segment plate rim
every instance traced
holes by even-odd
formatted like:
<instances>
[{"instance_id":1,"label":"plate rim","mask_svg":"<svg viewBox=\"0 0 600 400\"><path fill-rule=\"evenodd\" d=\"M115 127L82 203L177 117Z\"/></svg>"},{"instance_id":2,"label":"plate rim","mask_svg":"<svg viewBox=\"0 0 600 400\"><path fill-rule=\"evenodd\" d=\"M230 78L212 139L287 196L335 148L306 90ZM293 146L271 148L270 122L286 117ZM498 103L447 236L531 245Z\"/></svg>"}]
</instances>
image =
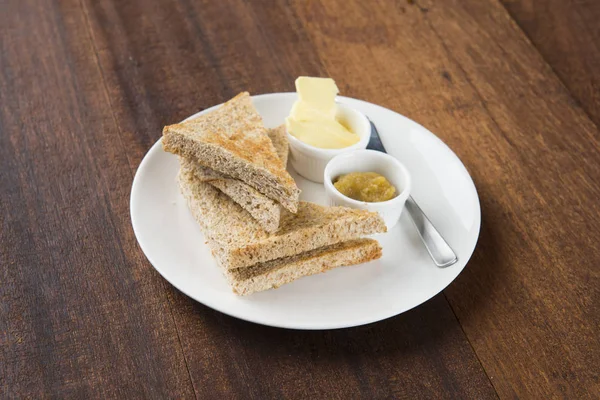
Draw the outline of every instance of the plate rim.
<instances>
[{"instance_id":1,"label":"plate rim","mask_svg":"<svg viewBox=\"0 0 600 400\"><path fill-rule=\"evenodd\" d=\"M443 291L463 272L472 256L479 240L481 229L481 206L478 192L472 177L465 165L451 148L432 132L417 122L395 111L382 106L359 99L339 95L336 99L354 102L378 109L384 112L390 112L412 124L415 124L436 140L458 160L466 175L473 190L477 214L476 222L477 226L475 240L467 255L464 264L448 282L439 290L422 301L407 308L396 309L382 317L378 316L326 324L279 323L270 319L265 319L255 315L249 318L245 313L240 313L224 308L219 308L213 301L201 300L194 295L184 290L176 283L167 277L151 258L150 253L139 238L139 232L136 227L134 207L137 191L136 189L140 184L140 177L150 161L154 153L162 150L162 136L155 142L145 154L135 173L129 198L130 219L136 240L146 258L157 272L168 282L179 291L195 301L205 306L229 316L252 323L284 329L307 330L329 330L356 327L378 322L397 316L423 304ZM253 100L266 97L286 96L295 96L296 92L276 92L254 95L250 96ZM182 122L209 112L224 103L220 103L195 113L186 118Z\"/></svg>"}]
</instances>

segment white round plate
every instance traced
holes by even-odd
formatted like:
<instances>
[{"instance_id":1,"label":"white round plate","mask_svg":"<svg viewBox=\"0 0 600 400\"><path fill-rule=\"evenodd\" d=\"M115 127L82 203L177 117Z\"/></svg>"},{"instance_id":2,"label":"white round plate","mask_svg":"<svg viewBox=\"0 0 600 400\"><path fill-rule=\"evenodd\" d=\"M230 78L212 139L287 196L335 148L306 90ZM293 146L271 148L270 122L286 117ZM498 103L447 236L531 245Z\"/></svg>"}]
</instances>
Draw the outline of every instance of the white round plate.
<instances>
[{"instance_id":1,"label":"white round plate","mask_svg":"<svg viewBox=\"0 0 600 400\"><path fill-rule=\"evenodd\" d=\"M338 101L365 113L377 127L386 150L401 161L412 174L414 198L458 255L458 263L445 269L437 268L431 260L406 212L392 231L376 236L383 248L383 258L366 264L340 268L321 274L303 278L279 288L242 297L233 294L212 257L201 232L178 189L175 179L179 167L177 157L163 151L160 140L148 152L139 167L133 182L130 204L133 229L143 251L156 270L175 287L198 302L231 316L261 324L294 329L328 329L350 327L374 322L400 314L430 299L453 281L466 265L475 247L479 233L481 217L478 195L469 174L457 156L436 136L415 122L393 111L363 101L339 96ZM282 124L296 98L296 93L275 93L255 96L253 101L268 128ZM290 171L302 191L301 199L326 205L323 185L307 181Z\"/></svg>"}]
</instances>

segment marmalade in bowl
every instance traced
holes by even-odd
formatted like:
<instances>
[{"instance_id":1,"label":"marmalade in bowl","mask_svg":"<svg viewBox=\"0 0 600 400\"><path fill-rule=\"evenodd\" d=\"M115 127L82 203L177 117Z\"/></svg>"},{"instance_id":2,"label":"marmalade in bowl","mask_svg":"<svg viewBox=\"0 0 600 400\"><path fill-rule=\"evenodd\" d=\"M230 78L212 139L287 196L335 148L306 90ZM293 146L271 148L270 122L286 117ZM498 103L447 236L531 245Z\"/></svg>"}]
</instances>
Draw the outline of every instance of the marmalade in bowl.
<instances>
[{"instance_id":1,"label":"marmalade in bowl","mask_svg":"<svg viewBox=\"0 0 600 400\"><path fill-rule=\"evenodd\" d=\"M343 175L335 179L334 185L337 190L344 195L357 201L372 202L381 202L389 200L396 196L396 189L384 176L374 172L355 172Z\"/></svg>"}]
</instances>

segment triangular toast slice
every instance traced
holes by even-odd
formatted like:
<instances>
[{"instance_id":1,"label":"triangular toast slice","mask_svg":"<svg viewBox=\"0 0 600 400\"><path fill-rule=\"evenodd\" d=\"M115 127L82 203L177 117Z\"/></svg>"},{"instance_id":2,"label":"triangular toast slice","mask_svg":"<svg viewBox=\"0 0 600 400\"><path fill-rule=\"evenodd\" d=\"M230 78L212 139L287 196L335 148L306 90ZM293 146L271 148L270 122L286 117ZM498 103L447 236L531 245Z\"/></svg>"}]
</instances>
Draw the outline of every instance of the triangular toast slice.
<instances>
[{"instance_id":1,"label":"triangular toast slice","mask_svg":"<svg viewBox=\"0 0 600 400\"><path fill-rule=\"evenodd\" d=\"M181 190L194 217L206 235L213 254L220 266L227 270L246 267L275 259L297 255L311 250L386 231L385 223L377 213L341 207L326 207L307 202L300 202L297 214L284 212L281 218L279 230L272 234L265 231L246 211L224 194L209 184L198 180L192 171L182 167L178 177Z\"/></svg>"},{"instance_id":2,"label":"triangular toast slice","mask_svg":"<svg viewBox=\"0 0 600 400\"><path fill-rule=\"evenodd\" d=\"M297 211L300 191L280 160L263 124L260 116L253 105L248 93L244 91L214 111L178 124L166 126L163 130L163 147L165 151L171 152L233 178L238 179L251 186L259 192L276 201L292 213Z\"/></svg>"},{"instance_id":3,"label":"triangular toast slice","mask_svg":"<svg viewBox=\"0 0 600 400\"><path fill-rule=\"evenodd\" d=\"M195 176L200 180L209 183L220 190L252 215L252 216L261 226L266 232L274 232L278 229L280 222L281 208L280 204L264 195L242 181L227 176L207 167L202 166L184 158L180 158L180 163L188 169L194 169ZM268 130L268 134L284 166L287 165L288 151L288 143L286 135L285 124L276 128Z\"/></svg>"},{"instance_id":4,"label":"triangular toast slice","mask_svg":"<svg viewBox=\"0 0 600 400\"><path fill-rule=\"evenodd\" d=\"M297 255L256 264L249 267L225 271L224 275L235 293L239 295L248 295L255 292L273 289L302 277L328 271L334 268L364 263L377 259L381 257L381 248L378 242L372 239L356 239L316 249Z\"/></svg>"}]
</instances>

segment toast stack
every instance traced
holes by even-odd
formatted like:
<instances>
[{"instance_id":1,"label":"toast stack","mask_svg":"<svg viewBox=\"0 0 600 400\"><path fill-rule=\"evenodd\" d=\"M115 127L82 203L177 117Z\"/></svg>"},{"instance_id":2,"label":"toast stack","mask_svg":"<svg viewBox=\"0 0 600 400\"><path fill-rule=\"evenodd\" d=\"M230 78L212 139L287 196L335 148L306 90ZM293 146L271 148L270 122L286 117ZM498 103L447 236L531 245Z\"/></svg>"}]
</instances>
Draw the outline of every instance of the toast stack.
<instances>
[{"instance_id":1,"label":"toast stack","mask_svg":"<svg viewBox=\"0 0 600 400\"><path fill-rule=\"evenodd\" d=\"M341 207L326 207L299 200L300 191L286 169L288 147L285 127L266 129L247 92L243 92L216 110L191 120L165 127L163 131L163 149L179 156L181 166L177 178L182 194L186 199L192 214L204 233L213 255L234 292L243 295L278 287L301 277L318 273L337 267L363 263L381 257L381 249L377 241L362 237L386 231L384 221L375 213Z\"/></svg>"}]
</instances>

